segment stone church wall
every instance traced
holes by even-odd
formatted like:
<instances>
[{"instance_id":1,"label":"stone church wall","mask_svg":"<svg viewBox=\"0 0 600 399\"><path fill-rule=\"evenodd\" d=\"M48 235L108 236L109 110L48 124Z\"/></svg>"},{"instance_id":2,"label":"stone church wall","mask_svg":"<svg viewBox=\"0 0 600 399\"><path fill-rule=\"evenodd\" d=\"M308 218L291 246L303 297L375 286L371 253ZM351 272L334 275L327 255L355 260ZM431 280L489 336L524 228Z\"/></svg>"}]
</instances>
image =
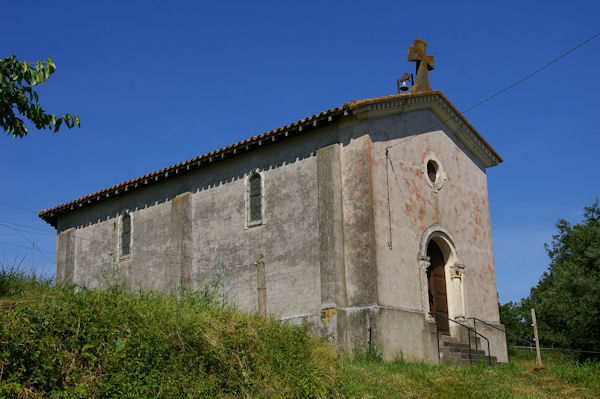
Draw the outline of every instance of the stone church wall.
<instances>
[{"instance_id":1,"label":"stone church wall","mask_svg":"<svg viewBox=\"0 0 600 399\"><path fill-rule=\"evenodd\" d=\"M321 312L321 262L331 262L336 268L341 266L330 259L330 248L322 248L319 237L325 227L336 229L333 217L328 227L319 222L319 179L317 150L337 141L337 128L320 129L318 134L289 139L282 143L246 154L129 194L122 195L62 216L58 223L57 280L71 281L91 288L112 283L124 281L128 287L158 290L174 290L181 286L197 289L215 282L230 302L250 311L257 310L257 256L262 255L267 286L267 312L297 322L318 320ZM247 176L258 171L263 179L265 216L263 225L246 227L246 186ZM119 215L126 211L130 212L132 223L132 243L131 256L118 257ZM331 172L321 175L321 190L331 186ZM328 284L337 284L330 279L324 286L324 293Z\"/></svg>"},{"instance_id":2,"label":"stone church wall","mask_svg":"<svg viewBox=\"0 0 600 399\"><path fill-rule=\"evenodd\" d=\"M264 262L267 312L294 323L310 323L346 350L382 348L385 361L395 359L437 361L435 325L428 316L427 279L425 275L424 248L431 237L446 251L446 276L449 317L477 317L490 323L499 323L485 170L455 136L439 126L439 120L432 110L424 109L415 112L362 115L212 165L63 215L58 219L57 280L71 281L91 287L124 281L128 287L172 291L182 287L198 289L212 282L229 301L248 311L258 311L259 294L257 260ZM253 227L247 224L247 178L259 172L263 186L264 223ZM122 213L130 212L132 220L132 248L130 257L119 257L119 224ZM428 183L424 167L426 159L435 159L444 177L441 187ZM503 360L502 349L492 353ZM492 337L501 346L501 337Z\"/></svg>"},{"instance_id":3,"label":"stone church wall","mask_svg":"<svg viewBox=\"0 0 600 399\"><path fill-rule=\"evenodd\" d=\"M499 325L499 319L488 202L487 179L485 170L462 143L449 131L441 127L439 118L429 109L413 112L365 120L372 143L372 171L378 274L378 303L388 313L399 313L380 317L378 331L394 329L403 324L414 325L405 332L413 338L394 341L393 337L381 337L388 359L401 353L406 358L433 357L436 353L427 353L435 327L426 321L420 329L413 314L423 314L427 293L427 282L418 260L428 232L444 231L451 237L453 249L447 254L446 277L449 315L452 319L474 317ZM434 157L444 175L443 185L438 189L428 183L426 171L426 160ZM452 269L457 262L465 266L460 281L452 277ZM502 336L495 347L499 348L497 355L503 360L506 356ZM499 335L492 331L489 336Z\"/></svg>"}]
</instances>

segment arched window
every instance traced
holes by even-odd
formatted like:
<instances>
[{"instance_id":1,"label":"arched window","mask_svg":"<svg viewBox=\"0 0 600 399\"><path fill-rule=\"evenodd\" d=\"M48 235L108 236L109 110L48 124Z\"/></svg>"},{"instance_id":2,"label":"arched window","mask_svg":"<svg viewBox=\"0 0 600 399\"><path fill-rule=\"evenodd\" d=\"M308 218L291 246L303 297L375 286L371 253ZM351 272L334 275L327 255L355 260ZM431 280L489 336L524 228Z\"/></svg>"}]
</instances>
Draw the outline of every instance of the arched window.
<instances>
[{"instance_id":1,"label":"arched window","mask_svg":"<svg viewBox=\"0 0 600 399\"><path fill-rule=\"evenodd\" d=\"M121 220L120 243L120 256L124 257L130 255L131 243L131 216L127 213L122 216Z\"/></svg>"},{"instance_id":2,"label":"arched window","mask_svg":"<svg viewBox=\"0 0 600 399\"><path fill-rule=\"evenodd\" d=\"M249 177L248 182L248 220L249 224L259 224L262 219L262 194L261 177L259 173L254 173Z\"/></svg>"}]
</instances>

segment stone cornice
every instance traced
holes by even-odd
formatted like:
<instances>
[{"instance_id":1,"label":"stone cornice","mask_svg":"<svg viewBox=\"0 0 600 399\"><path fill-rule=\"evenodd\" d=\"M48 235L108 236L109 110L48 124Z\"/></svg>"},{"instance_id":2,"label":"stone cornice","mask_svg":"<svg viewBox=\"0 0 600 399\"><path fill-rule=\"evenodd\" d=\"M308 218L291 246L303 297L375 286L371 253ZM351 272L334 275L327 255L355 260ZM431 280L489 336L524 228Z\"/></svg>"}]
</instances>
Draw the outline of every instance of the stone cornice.
<instances>
[{"instance_id":1,"label":"stone cornice","mask_svg":"<svg viewBox=\"0 0 600 399\"><path fill-rule=\"evenodd\" d=\"M402 94L366 100L361 100L346 104L353 114L360 119L367 117L379 117L402 112L409 112L424 109L429 109L440 119L440 123L425 130L430 131L438 129L444 125L466 146L484 167L496 166L503 161L502 159L490 145L464 117L440 91L430 91L413 94ZM417 134L425 133L425 131L414 133Z\"/></svg>"}]
</instances>

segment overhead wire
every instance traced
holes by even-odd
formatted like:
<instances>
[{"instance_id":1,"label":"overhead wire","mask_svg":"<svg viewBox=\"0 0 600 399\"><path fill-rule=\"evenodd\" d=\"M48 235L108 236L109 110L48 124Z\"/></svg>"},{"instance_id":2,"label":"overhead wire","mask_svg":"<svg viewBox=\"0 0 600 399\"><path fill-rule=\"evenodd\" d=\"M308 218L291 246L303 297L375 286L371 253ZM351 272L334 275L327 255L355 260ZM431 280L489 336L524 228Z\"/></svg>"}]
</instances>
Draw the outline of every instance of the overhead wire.
<instances>
[{"instance_id":1,"label":"overhead wire","mask_svg":"<svg viewBox=\"0 0 600 399\"><path fill-rule=\"evenodd\" d=\"M0 200L0 205L4 205L4 206L20 210L30 212L37 214L38 212L34 210L30 209L15 205L10 204L6 202Z\"/></svg>"},{"instance_id":2,"label":"overhead wire","mask_svg":"<svg viewBox=\"0 0 600 399\"><path fill-rule=\"evenodd\" d=\"M569 50L555 58L549 62L512 84L486 98L461 112L464 113L463 114L489 101L503 93L511 89L529 79L538 73L555 63L569 55L575 51L589 42L600 36L600 32L598 32Z\"/></svg>"},{"instance_id":3,"label":"overhead wire","mask_svg":"<svg viewBox=\"0 0 600 399\"><path fill-rule=\"evenodd\" d=\"M33 248L29 246L22 245L16 244L9 242L4 241L0 241L0 244L5 245L17 247L26 249L31 250L37 249L38 251L47 252L53 254L54 254L54 252L37 248Z\"/></svg>"},{"instance_id":4,"label":"overhead wire","mask_svg":"<svg viewBox=\"0 0 600 399\"><path fill-rule=\"evenodd\" d=\"M552 60L522 78L500 90L460 112L464 114L488 102L496 97L517 86L529 79L538 73L564 58L583 46L600 36L600 32L598 32ZM453 116L431 126L425 129L421 132L415 135L416 137L420 134L434 129L445 124L450 121L457 118L457 116ZM396 146L402 143L396 143L385 148L388 149Z\"/></svg>"},{"instance_id":5,"label":"overhead wire","mask_svg":"<svg viewBox=\"0 0 600 399\"><path fill-rule=\"evenodd\" d=\"M578 49L600 36L600 31L552 60L522 78L467 108L462 111L463 114L468 112L490 101L496 97L519 85L550 66L569 55ZM32 248L15 244L4 242L0 242L3 244L37 250L45 259L51 262L42 252L54 253L54 252L43 250L37 247L36 243L25 236L22 232L24 231L28 234L41 234L54 235L54 233L38 232L20 230L7 224L38 229L33 227L10 222L3 222L8 224L0 223L3 226L16 232L23 238L32 244ZM392 160L389 154L389 149L401 144L417 136L416 134L390 146L386 147L386 171L388 166L387 162L389 161L397 184L399 184ZM4 201L0 201L0 205L37 214L37 211L8 203ZM443 125L447 122L458 117L454 116L434 125L424 130L423 132L429 131ZM93 243L96 241L75 235L71 235L76 239L85 240ZM389 181L389 173L388 176L388 199L390 194ZM411 217L409 219L414 229L414 224ZM391 244L391 224L390 226L390 246ZM391 219L391 209L390 211L390 221ZM199 260L205 260L203 259L193 258ZM103 241L104 246L107 243ZM403 197L403 201L406 203Z\"/></svg>"},{"instance_id":6,"label":"overhead wire","mask_svg":"<svg viewBox=\"0 0 600 399\"><path fill-rule=\"evenodd\" d=\"M13 222L4 220L0 220L0 223L4 223L9 224L15 226L27 228L33 230L37 230L41 232L45 232L45 233L54 235L56 234L53 228L51 233L48 229L43 229L38 227L17 223Z\"/></svg>"},{"instance_id":7,"label":"overhead wire","mask_svg":"<svg viewBox=\"0 0 600 399\"><path fill-rule=\"evenodd\" d=\"M569 55L578 49L600 36L600 32L598 32L542 66L522 78L500 90L469 107L460 112L464 114L490 101L496 97L502 94L524 82L543 70ZM392 167L392 170L397 184L399 184L398 179L393 166L393 162L390 153L390 149L406 142L407 141L417 137L423 133L431 131L439 127L443 126L450 121L458 118L458 116L453 116L424 129L418 133L403 139L398 142L388 146L385 148L386 164L386 177L388 180L387 185L389 224L389 245L391 250L392 236L391 205L389 199L390 195L388 161ZM401 186L399 186L403 202L406 210L406 202L402 194ZM408 215L411 222L412 224L412 218Z\"/></svg>"},{"instance_id":8,"label":"overhead wire","mask_svg":"<svg viewBox=\"0 0 600 399\"><path fill-rule=\"evenodd\" d=\"M33 230L29 230L21 228L15 227L18 230L23 233L28 234L32 234L48 236L56 236L56 234L54 233L50 233L37 231ZM8 227L8 225L3 224L5 223L0 222L0 226L1 225Z\"/></svg>"},{"instance_id":9,"label":"overhead wire","mask_svg":"<svg viewBox=\"0 0 600 399\"><path fill-rule=\"evenodd\" d=\"M45 259L51 263L55 262L51 260L37 247L37 245L34 241L30 239L17 229L8 225L0 223L0 226L2 226L9 229L14 231L24 239L30 243L32 244L32 248L38 251L42 257L46 258Z\"/></svg>"}]
</instances>

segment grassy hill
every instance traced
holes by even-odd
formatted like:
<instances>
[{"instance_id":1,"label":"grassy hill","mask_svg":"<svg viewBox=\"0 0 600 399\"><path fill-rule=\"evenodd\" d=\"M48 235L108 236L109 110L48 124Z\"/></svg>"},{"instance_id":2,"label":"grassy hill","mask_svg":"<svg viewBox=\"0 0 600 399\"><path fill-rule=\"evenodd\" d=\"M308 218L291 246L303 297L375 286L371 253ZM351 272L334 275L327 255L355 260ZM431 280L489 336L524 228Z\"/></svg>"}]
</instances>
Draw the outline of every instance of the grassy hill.
<instances>
[{"instance_id":1,"label":"grassy hill","mask_svg":"<svg viewBox=\"0 0 600 399\"><path fill-rule=\"evenodd\" d=\"M535 351L521 350L512 354L511 364L489 368L485 363L466 367L457 367L446 365L435 366L422 364L395 362L386 364L373 361L362 361L344 362L345 394L350 397L373 398L471 398L475 399L484 398L600 398L600 363L579 364L567 356L556 354L542 354L547 369L535 371Z\"/></svg>"},{"instance_id":2,"label":"grassy hill","mask_svg":"<svg viewBox=\"0 0 600 399\"><path fill-rule=\"evenodd\" d=\"M340 357L325 341L311 336L305 328L294 327L240 312L218 303L211 292L184 292L177 296L157 293L128 292L118 287L93 291L64 287L54 287L51 282L18 272L0 270L0 397L48 397L61 398L106 397L352 397L426 398L600 397L600 367L598 363L578 364L565 357L548 358L549 370L533 372L534 356L526 352L513 356L514 364L492 368L481 365L464 368L398 362L383 364L373 356L359 356L355 361Z\"/></svg>"}]
</instances>

